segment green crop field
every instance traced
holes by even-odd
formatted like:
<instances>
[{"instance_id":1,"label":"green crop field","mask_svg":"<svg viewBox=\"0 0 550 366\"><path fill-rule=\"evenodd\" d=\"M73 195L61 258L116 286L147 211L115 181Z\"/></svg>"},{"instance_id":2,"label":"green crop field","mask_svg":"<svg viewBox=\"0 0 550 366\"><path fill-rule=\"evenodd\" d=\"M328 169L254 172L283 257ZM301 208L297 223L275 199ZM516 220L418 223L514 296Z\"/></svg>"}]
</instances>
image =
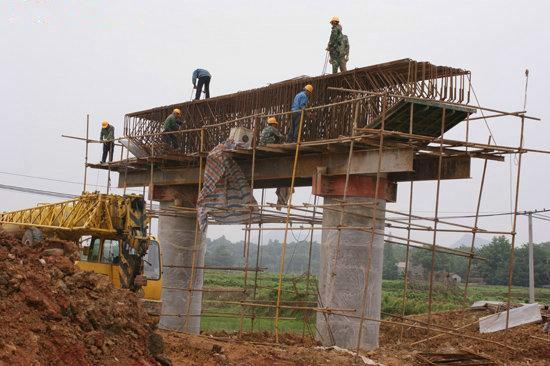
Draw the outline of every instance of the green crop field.
<instances>
[{"instance_id":1,"label":"green crop field","mask_svg":"<svg viewBox=\"0 0 550 366\"><path fill-rule=\"evenodd\" d=\"M244 274L228 271L206 271L204 279L204 288L229 290L229 292L204 292L201 328L205 331L238 331L242 326L243 331L273 331L275 310L273 305L277 298L277 273L259 273L257 280L257 289L254 295L255 274L250 272L246 280L247 293L243 293ZM316 307L317 281L313 275L308 286L305 276L286 274L282 281L281 304L287 306ZM464 284L446 285L435 283L433 294L433 312L457 309L463 305ZM281 308L279 326L280 331L301 334L304 328L304 316L308 319L306 326L306 334L314 331L315 313L304 309ZM383 280L382 315L401 314L403 299L403 280ZM426 283L411 283L408 289L405 310L406 315L428 312L428 287ZM470 284L466 303L470 304L477 300L507 300L507 286L497 286ZM528 289L524 287L512 287L512 302L526 302L528 298ZM540 302L550 302L550 289L536 288L536 299ZM241 306L237 303L241 301L253 302L263 305L260 307Z\"/></svg>"}]
</instances>

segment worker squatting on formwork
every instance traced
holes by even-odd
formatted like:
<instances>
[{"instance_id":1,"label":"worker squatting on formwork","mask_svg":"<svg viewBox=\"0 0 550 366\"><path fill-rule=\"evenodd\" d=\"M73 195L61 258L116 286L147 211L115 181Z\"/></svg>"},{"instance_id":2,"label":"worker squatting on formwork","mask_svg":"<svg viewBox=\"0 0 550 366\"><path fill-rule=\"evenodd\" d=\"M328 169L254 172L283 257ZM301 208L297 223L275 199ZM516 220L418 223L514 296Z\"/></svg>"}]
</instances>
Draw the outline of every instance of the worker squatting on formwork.
<instances>
[{"instance_id":1,"label":"worker squatting on formwork","mask_svg":"<svg viewBox=\"0 0 550 366\"><path fill-rule=\"evenodd\" d=\"M307 105L310 96L313 91L313 86L309 84L304 87L304 90L300 92L294 97L293 102L291 108L292 113L291 118L291 124L288 132L287 141L290 142L296 142L297 140L299 124L301 119L302 111Z\"/></svg>"},{"instance_id":2,"label":"worker squatting on formwork","mask_svg":"<svg viewBox=\"0 0 550 366\"><path fill-rule=\"evenodd\" d=\"M284 142L285 138L278 129L278 122L275 117L269 117L267 120L268 125L261 131L259 142L259 145L274 144L278 144Z\"/></svg>"},{"instance_id":3,"label":"worker squatting on formwork","mask_svg":"<svg viewBox=\"0 0 550 366\"><path fill-rule=\"evenodd\" d=\"M171 114L165 119L163 126L163 132L173 132L179 130L181 123L180 119L181 113L180 109L175 108ZM172 148L177 150L178 146L178 142L175 134L171 133L162 135L162 140Z\"/></svg>"},{"instance_id":4,"label":"worker squatting on formwork","mask_svg":"<svg viewBox=\"0 0 550 366\"><path fill-rule=\"evenodd\" d=\"M114 135L115 131L114 126L110 125L108 120L102 121L102 126L100 134L100 141L104 141L103 144L103 149L101 163L103 165L106 161L107 155L109 155L109 162L113 162L114 144Z\"/></svg>"},{"instance_id":5,"label":"worker squatting on formwork","mask_svg":"<svg viewBox=\"0 0 550 366\"><path fill-rule=\"evenodd\" d=\"M332 66L332 70L333 74L338 72L339 68L341 72L347 71L346 65L349 58L349 41L347 36L342 33L342 27L340 24L338 17L334 16L330 21L332 28L328 44L326 49L329 53L330 57L330 62Z\"/></svg>"},{"instance_id":6,"label":"worker squatting on formwork","mask_svg":"<svg viewBox=\"0 0 550 366\"><path fill-rule=\"evenodd\" d=\"M211 74L207 70L198 68L193 72L192 76L192 80L193 88L196 89L195 100L199 100L202 92L203 87L204 85L205 99L210 98L209 86L211 78ZM198 85L197 83L198 80Z\"/></svg>"}]
</instances>

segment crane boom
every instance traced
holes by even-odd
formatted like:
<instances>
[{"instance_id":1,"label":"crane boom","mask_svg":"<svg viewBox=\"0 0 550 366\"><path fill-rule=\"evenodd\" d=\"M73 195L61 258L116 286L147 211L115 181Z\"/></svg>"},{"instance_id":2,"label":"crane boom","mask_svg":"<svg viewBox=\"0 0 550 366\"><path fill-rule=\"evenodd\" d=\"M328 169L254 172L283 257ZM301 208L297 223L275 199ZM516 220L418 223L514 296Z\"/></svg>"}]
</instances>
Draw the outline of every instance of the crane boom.
<instances>
[{"instance_id":1,"label":"crane boom","mask_svg":"<svg viewBox=\"0 0 550 366\"><path fill-rule=\"evenodd\" d=\"M101 238L122 240L120 260L120 272L121 286L135 290L139 289L143 267L142 257L146 254L149 243L149 238L147 234L148 221L144 201L142 195L126 195L102 194L98 192L89 193L85 192L80 197L56 203L39 205L35 207L26 209L0 213L0 225L5 228L16 228L23 233L23 241L32 244L33 238L38 239L43 236L65 240L77 241L83 236L88 235Z\"/></svg>"}]
</instances>

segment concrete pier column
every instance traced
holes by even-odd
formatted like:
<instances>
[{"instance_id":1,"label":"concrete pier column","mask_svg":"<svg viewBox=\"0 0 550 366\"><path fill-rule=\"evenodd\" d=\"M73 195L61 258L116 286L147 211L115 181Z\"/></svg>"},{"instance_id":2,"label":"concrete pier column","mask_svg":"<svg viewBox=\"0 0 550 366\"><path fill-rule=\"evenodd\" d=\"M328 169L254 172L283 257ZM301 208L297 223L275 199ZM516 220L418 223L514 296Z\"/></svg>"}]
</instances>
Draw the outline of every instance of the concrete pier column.
<instances>
[{"instance_id":1,"label":"concrete pier column","mask_svg":"<svg viewBox=\"0 0 550 366\"><path fill-rule=\"evenodd\" d=\"M376 233L373 237L371 232L366 231L342 229L338 243L339 230L335 229L323 230L322 235L319 281L319 307L353 310L347 314L357 317L361 315L369 256L371 261L365 306L365 318L380 319L384 238L384 225L385 215L384 211L376 210ZM318 340L325 345L333 345L353 349L357 347L359 333L360 319L319 312L317 318ZM375 200L368 196L373 196L372 177L350 177L351 196L345 198L348 203L376 204L378 209L384 210L388 196L394 193L389 182L381 181L379 195L380 199ZM372 228L372 206L348 205L343 207L343 226ZM315 194L324 195L324 204L337 204L342 202L341 179L330 177L331 182L326 181L313 190ZM365 320L362 327L360 349L368 350L378 347L379 333L379 322ZM340 207L324 210L322 223L323 227L338 227L341 218ZM370 184L364 184L365 179L370 179Z\"/></svg>"},{"instance_id":2,"label":"concrete pier column","mask_svg":"<svg viewBox=\"0 0 550 366\"><path fill-rule=\"evenodd\" d=\"M200 320L202 296L202 291L195 291L191 293L187 290L192 270L193 249L195 241L196 215L191 214L183 216L173 216L161 214L159 218L159 239L162 249L163 266L162 271L162 311L159 323L159 328L173 330L195 334L200 333ZM197 251L195 257L195 267L204 267L205 247L205 234L197 236ZM203 283L203 269L195 269L193 289L202 289ZM173 201L160 203L161 210L168 209ZM190 317L186 316L188 308ZM186 317L189 323L186 325Z\"/></svg>"}]
</instances>

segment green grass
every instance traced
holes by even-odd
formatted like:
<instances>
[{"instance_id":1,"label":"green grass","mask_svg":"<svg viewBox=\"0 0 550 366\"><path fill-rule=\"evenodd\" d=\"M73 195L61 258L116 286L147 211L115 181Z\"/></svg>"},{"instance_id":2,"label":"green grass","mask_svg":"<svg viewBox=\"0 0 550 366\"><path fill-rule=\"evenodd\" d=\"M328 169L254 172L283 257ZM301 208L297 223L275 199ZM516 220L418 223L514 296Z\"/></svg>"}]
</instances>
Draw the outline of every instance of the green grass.
<instances>
[{"instance_id":1,"label":"green grass","mask_svg":"<svg viewBox=\"0 0 550 366\"><path fill-rule=\"evenodd\" d=\"M249 273L247 281L247 295L240 292L218 293L204 292L203 303L203 312L207 315L202 317L201 328L205 331L238 331L241 326L241 318L235 315L224 316L219 314L241 314L242 310L248 317L243 318L242 327L244 331L250 331L252 326L250 316L263 317L254 319L254 331L274 331L274 320L265 318L274 318L276 309L269 307L255 308L225 303L229 301L253 301L254 273ZM305 276L285 275L283 280L281 301L316 301L316 278L311 276L308 295L306 291L307 286ZM432 311L436 312L457 309L463 305L464 284L450 287L435 283L432 298L433 304ZM382 314L402 314L403 280L383 280ZM309 316L309 328L314 329L315 315L312 311L281 309L279 315L283 318L279 322L279 331L302 334L304 316ZM215 288L242 289L244 284L243 274L229 271L206 271L204 279L204 287ZM424 313L428 311L428 284L412 284L408 288L405 315ZM467 304L479 300L489 300L506 301L508 290L507 286L476 285L469 285ZM260 273L258 277L258 287L255 300L265 304L274 303L277 297L277 273ZM523 287L512 287L512 302L526 302L528 298L528 289ZM550 302L550 289L536 288L536 297L539 302ZM315 306L315 304L304 304L303 306Z\"/></svg>"}]
</instances>

